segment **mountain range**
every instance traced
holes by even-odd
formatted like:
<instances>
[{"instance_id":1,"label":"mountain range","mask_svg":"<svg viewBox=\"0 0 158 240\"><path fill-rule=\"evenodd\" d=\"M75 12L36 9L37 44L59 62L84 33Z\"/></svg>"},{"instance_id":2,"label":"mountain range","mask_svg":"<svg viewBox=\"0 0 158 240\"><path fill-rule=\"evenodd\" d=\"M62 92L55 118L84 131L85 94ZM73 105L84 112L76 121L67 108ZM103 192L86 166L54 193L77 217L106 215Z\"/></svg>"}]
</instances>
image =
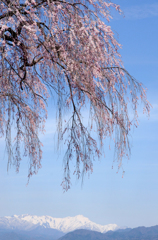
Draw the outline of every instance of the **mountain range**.
<instances>
[{"instance_id":1,"label":"mountain range","mask_svg":"<svg viewBox=\"0 0 158 240\"><path fill-rule=\"evenodd\" d=\"M58 218L54 218L50 216L42 216L30 215L26 214L28 215L16 215L12 216L0 217L0 228L10 229L23 230L30 230L34 229L39 226L44 228L48 228L53 229L66 233L73 231L77 229L86 229L99 232L104 233L110 230L114 231L119 228L116 224L112 224L104 225L97 224L91 221L87 218L81 215L78 215L74 217Z\"/></svg>"},{"instance_id":2,"label":"mountain range","mask_svg":"<svg viewBox=\"0 0 158 240\"><path fill-rule=\"evenodd\" d=\"M116 224L100 225L95 223L91 221L87 218L81 215L73 217L59 218L55 218L48 216L41 216L41 217L33 215L13 215L15 216L0 217L0 240L62 240L158 240L158 226L150 227L140 227L132 229L128 228L120 229Z\"/></svg>"}]
</instances>

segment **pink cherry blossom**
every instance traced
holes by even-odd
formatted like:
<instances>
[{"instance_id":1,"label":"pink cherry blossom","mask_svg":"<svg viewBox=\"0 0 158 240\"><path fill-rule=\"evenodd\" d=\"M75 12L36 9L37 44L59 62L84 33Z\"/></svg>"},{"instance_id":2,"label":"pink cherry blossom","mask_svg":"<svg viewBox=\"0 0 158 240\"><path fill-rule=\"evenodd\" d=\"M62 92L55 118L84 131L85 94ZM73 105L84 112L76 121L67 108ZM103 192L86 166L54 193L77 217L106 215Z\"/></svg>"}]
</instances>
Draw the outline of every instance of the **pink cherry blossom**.
<instances>
[{"instance_id":1,"label":"pink cherry blossom","mask_svg":"<svg viewBox=\"0 0 158 240\"><path fill-rule=\"evenodd\" d=\"M76 0L54 0L1 0L0 5L0 120L0 135L5 137L8 156L8 163L16 165L16 171L19 171L20 163L23 156L29 156L30 162L28 178L41 169L42 149L42 144L39 138L39 131L44 132L44 125L47 118L47 105L48 99L52 94L57 97L58 137L59 142L64 141L67 147L64 159L64 178L62 185L65 190L70 189L70 175L69 162L73 157L76 161L75 173L79 179L84 173L93 171L93 158L100 157L105 138L109 137L114 138L118 167L122 165L122 158L130 153L129 135L132 125L138 125L137 105L140 99L144 104L144 112L150 113L150 105L146 97L146 89L138 82L124 69L119 51L120 45L116 40L110 26L105 24L110 20L110 9L114 8L121 13L119 6L107 0ZM83 124L82 114L85 106L89 106L91 123L89 128ZM64 108L72 111L71 119L65 122L62 112ZM96 129L100 140L100 145L92 138L91 132ZM133 120L129 119L128 106L129 101L132 105L134 116ZM16 126L16 135L13 147L12 145L11 131L13 125ZM21 142L24 146L24 152L22 156Z\"/></svg>"}]
</instances>

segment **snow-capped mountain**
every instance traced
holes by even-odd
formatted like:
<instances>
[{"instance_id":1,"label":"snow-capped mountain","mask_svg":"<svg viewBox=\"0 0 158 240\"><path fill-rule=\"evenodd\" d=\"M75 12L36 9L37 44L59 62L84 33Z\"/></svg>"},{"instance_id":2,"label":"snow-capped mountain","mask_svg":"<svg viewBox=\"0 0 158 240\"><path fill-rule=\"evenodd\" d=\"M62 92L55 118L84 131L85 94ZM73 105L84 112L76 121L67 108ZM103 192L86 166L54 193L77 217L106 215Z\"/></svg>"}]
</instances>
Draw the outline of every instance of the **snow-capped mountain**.
<instances>
[{"instance_id":1,"label":"snow-capped mountain","mask_svg":"<svg viewBox=\"0 0 158 240\"><path fill-rule=\"evenodd\" d=\"M74 217L56 218L54 218L50 216L46 216L26 215L15 215L10 217L11 216L1 217L0 220L0 228L6 228L24 230L31 230L37 227L38 226L42 226L40 227L55 229L64 233L67 233L73 231L77 229L86 229L96 231L103 233L104 233L110 230L114 231L120 228L115 224L102 225L94 223L87 218L81 215L78 215Z\"/></svg>"}]
</instances>

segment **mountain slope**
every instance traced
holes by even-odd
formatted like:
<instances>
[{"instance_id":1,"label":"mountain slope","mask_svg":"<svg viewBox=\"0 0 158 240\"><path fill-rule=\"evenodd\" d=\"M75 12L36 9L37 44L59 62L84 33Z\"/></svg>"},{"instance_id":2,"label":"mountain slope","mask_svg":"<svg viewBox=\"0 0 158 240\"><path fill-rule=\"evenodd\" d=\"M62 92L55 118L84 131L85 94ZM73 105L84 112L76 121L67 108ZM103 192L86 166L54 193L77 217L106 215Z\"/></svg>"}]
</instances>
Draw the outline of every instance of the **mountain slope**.
<instances>
[{"instance_id":1,"label":"mountain slope","mask_svg":"<svg viewBox=\"0 0 158 240\"><path fill-rule=\"evenodd\" d=\"M132 229L128 229L128 231L114 231L116 232L110 231L108 232L103 234L98 232L86 230L76 230L72 232L68 233L62 237L57 240L61 240L103 240L158 240L158 226L154 226L152 227L140 227Z\"/></svg>"},{"instance_id":2,"label":"mountain slope","mask_svg":"<svg viewBox=\"0 0 158 240\"><path fill-rule=\"evenodd\" d=\"M45 228L49 228L58 230L64 233L70 232L75 230L78 229L86 229L99 232L104 233L110 230L114 231L115 230L120 228L115 224L110 224L102 226L91 221L87 218L81 215L80 215L73 217L59 218L55 218L48 216L43 216L27 215L23 215L17 216L19 215L15 215L11 217L6 217L0 218L0 228L14 229L25 230L31 230L37 227L37 226L41 226Z\"/></svg>"},{"instance_id":3,"label":"mountain slope","mask_svg":"<svg viewBox=\"0 0 158 240\"><path fill-rule=\"evenodd\" d=\"M64 235L65 234L57 230L49 228L44 228L40 226L38 226L38 227L34 229L29 231L30 230L22 230L12 229L14 230L6 229L0 229L0 240L56 240Z\"/></svg>"}]
</instances>

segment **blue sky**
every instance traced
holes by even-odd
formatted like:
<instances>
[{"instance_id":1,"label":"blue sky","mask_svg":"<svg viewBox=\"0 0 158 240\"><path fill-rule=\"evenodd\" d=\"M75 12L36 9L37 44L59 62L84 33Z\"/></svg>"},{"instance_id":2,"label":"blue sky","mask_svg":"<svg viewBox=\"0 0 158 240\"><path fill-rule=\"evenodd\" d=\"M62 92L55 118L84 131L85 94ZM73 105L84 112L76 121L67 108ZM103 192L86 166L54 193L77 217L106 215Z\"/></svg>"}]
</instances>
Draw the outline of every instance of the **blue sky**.
<instances>
[{"instance_id":1,"label":"blue sky","mask_svg":"<svg viewBox=\"0 0 158 240\"><path fill-rule=\"evenodd\" d=\"M1 195L0 200L0 216L19 214L49 215L55 217L59 217L74 216L78 214L82 214L97 223L104 224L115 223L121 226L135 227L140 226L150 226L158 224L158 92L158 75L157 71L158 67L158 46L157 42L158 36L158 2L154 0L149 1L143 0L115 0L121 7L124 12L125 18L113 12L113 20L109 23L118 36L118 40L122 45L121 53L125 68L138 80L144 84L148 89L147 96L153 107L151 111L151 115L149 120L140 110L139 115L140 126L136 129L133 129L131 141L132 145L132 152L130 160L124 159L122 168L126 171L123 179L121 170L117 175L117 163L114 163L114 168L112 171L113 157L113 149L108 150L110 140L107 139L105 143L105 158L103 157L98 161L94 161L94 170L93 174L89 176L85 176L83 185L73 177L71 189L67 193L63 193L61 186L63 171L62 157L64 150L64 146L61 150L61 155L56 154L56 150L54 134L56 125L54 112L50 113L46 126L47 133L40 138L44 142L42 168L37 175L32 177L28 186L26 186L28 170L28 160L24 159L21 164L20 172L17 175L13 166L7 173L7 159L4 153L4 141L0 139L0 191ZM49 108L54 108L53 103Z\"/></svg>"}]
</instances>

